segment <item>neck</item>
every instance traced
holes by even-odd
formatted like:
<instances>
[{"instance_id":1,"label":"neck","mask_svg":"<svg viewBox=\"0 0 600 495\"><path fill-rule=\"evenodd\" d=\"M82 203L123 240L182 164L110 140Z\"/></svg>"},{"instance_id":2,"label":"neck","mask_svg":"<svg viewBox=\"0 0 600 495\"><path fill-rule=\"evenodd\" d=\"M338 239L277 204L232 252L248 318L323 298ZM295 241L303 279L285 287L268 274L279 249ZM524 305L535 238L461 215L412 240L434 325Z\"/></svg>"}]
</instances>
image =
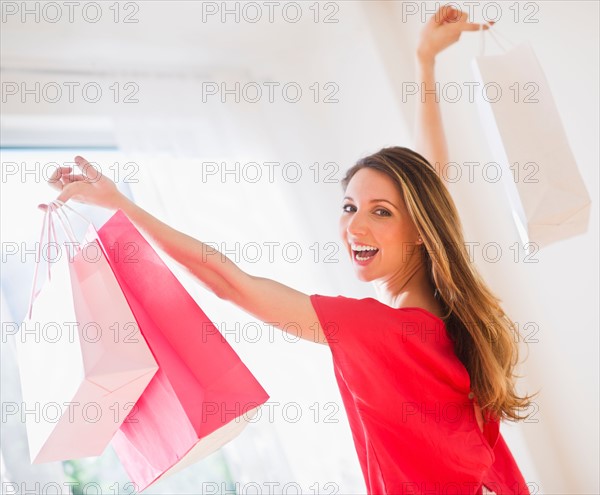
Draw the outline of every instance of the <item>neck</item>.
<instances>
[{"instance_id":1,"label":"neck","mask_svg":"<svg viewBox=\"0 0 600 495\"><path fill-rule=\"evenodd\" d=\"M419 260L409 264L400 271L385 279L373 281L378 300L395 309L405 307L416 306L420 306L429 300L433 299L434 289L428 279L423 263Z\"/></svg>"}]
</instances>

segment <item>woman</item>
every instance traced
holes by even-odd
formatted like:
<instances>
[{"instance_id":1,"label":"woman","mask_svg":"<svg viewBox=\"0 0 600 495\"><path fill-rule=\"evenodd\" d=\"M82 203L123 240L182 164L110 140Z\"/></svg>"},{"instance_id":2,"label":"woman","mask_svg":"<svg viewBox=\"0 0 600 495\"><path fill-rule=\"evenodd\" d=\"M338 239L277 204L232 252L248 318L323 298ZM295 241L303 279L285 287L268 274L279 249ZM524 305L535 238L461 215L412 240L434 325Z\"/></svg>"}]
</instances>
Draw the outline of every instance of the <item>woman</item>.
<instances>
[{"instance_id":1,"label":"woman","mask_svg":"<svg viewBox=\"0 0 600 495\"><path fill-rule=\"evenodd\" d=\"M264 322L295 322L302 338L330 346L336 375L369 494L458 493L530 493L499 431L500 419L522 420L516 413L530 402L515 395L513 369L517 361L516 330L468 259L455 206L448 191L428 160L410 149L387 148L361 160L346 173L340 235L360 280L374 282L379 300L308 295L272 280L247 274L224 256L205 256L216 250L166 225L120 194L109 178L100 177L83 157L75 160L83 175L73 176L69 167L62 168L49 181L61 191L58 200L72 199L112 209L120 209L168 255L188 269L208 289ZM476 30L483 26L467 22L466 14L443 6L424 28L418 46L417 59L421 81L434 88L434 62L436 54L457 40L462 32ZM445 140L438 105L432 97L418 109L418 148L434 163L447 163Z\"/></svg>"}]
</instances>

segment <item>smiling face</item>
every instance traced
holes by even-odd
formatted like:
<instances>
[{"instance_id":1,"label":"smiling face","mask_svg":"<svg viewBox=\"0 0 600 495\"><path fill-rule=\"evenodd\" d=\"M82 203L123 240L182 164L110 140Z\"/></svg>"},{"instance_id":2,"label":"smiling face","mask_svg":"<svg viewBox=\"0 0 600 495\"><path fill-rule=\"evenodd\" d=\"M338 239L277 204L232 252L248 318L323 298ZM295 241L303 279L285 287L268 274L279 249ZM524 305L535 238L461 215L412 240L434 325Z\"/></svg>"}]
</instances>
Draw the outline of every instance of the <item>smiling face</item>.
<instances>
[{"instance_id":1,"label":"smiling face","mask_svg":"<svg viewBox=\"0 0 600 495\"><path fill-rule=\"evenodd\" d=\"M416 245L419 235L409 215L401 195L392 179L382 172L368 168L361 168L352 178L348 184L343 202L343 212L340 219L340 235L355 268L358 278L363 281L369 281L393 278L403 272L410 255L416 250Z\"/></svg>"}]
</instances>

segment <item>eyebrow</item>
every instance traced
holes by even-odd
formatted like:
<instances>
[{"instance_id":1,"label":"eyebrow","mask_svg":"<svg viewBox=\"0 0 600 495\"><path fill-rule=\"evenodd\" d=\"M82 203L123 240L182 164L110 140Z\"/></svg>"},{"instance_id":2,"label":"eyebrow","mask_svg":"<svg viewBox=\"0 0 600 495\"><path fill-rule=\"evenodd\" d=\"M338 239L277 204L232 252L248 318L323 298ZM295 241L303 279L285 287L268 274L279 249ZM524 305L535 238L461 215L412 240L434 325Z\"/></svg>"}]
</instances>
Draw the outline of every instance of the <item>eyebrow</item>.
<instances>
[{"instance_id":1,"label":"eyebrow","mask_svg":"<svg viewBox=\"0 0 600 495\"><path fill-rule=\"evenodd\" d=\"M370 203L379 202L386 202L390 204L393 207L398 210L398 209L393 203L388 200L384 199L374 199L370 200ZM353 198L349 197L350 196L346 196L342 199L348 199L352 201L354 201Z\"/></svg>"}]
</instances>

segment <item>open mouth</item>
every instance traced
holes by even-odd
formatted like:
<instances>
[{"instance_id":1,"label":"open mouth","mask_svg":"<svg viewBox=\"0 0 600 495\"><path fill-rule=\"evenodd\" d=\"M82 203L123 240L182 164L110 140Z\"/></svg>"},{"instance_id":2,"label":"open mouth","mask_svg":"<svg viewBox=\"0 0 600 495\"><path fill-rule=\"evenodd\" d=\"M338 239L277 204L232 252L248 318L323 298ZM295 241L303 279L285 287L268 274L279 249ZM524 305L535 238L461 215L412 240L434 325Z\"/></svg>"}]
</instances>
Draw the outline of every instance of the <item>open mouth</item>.
<instances>
[{"instance_id":1,"label":"open mouth","mask_svg":"<svg viewBox=\"0 0 600 495\"><path fill-rule=\"evenodd\" d=\"M359 251L353 250L353 255L355 260L360 261L364 261L368 260L376 255L379 250L380 249L369 249L365 250L361 250Z\"/></svg>"}]
</instances>

